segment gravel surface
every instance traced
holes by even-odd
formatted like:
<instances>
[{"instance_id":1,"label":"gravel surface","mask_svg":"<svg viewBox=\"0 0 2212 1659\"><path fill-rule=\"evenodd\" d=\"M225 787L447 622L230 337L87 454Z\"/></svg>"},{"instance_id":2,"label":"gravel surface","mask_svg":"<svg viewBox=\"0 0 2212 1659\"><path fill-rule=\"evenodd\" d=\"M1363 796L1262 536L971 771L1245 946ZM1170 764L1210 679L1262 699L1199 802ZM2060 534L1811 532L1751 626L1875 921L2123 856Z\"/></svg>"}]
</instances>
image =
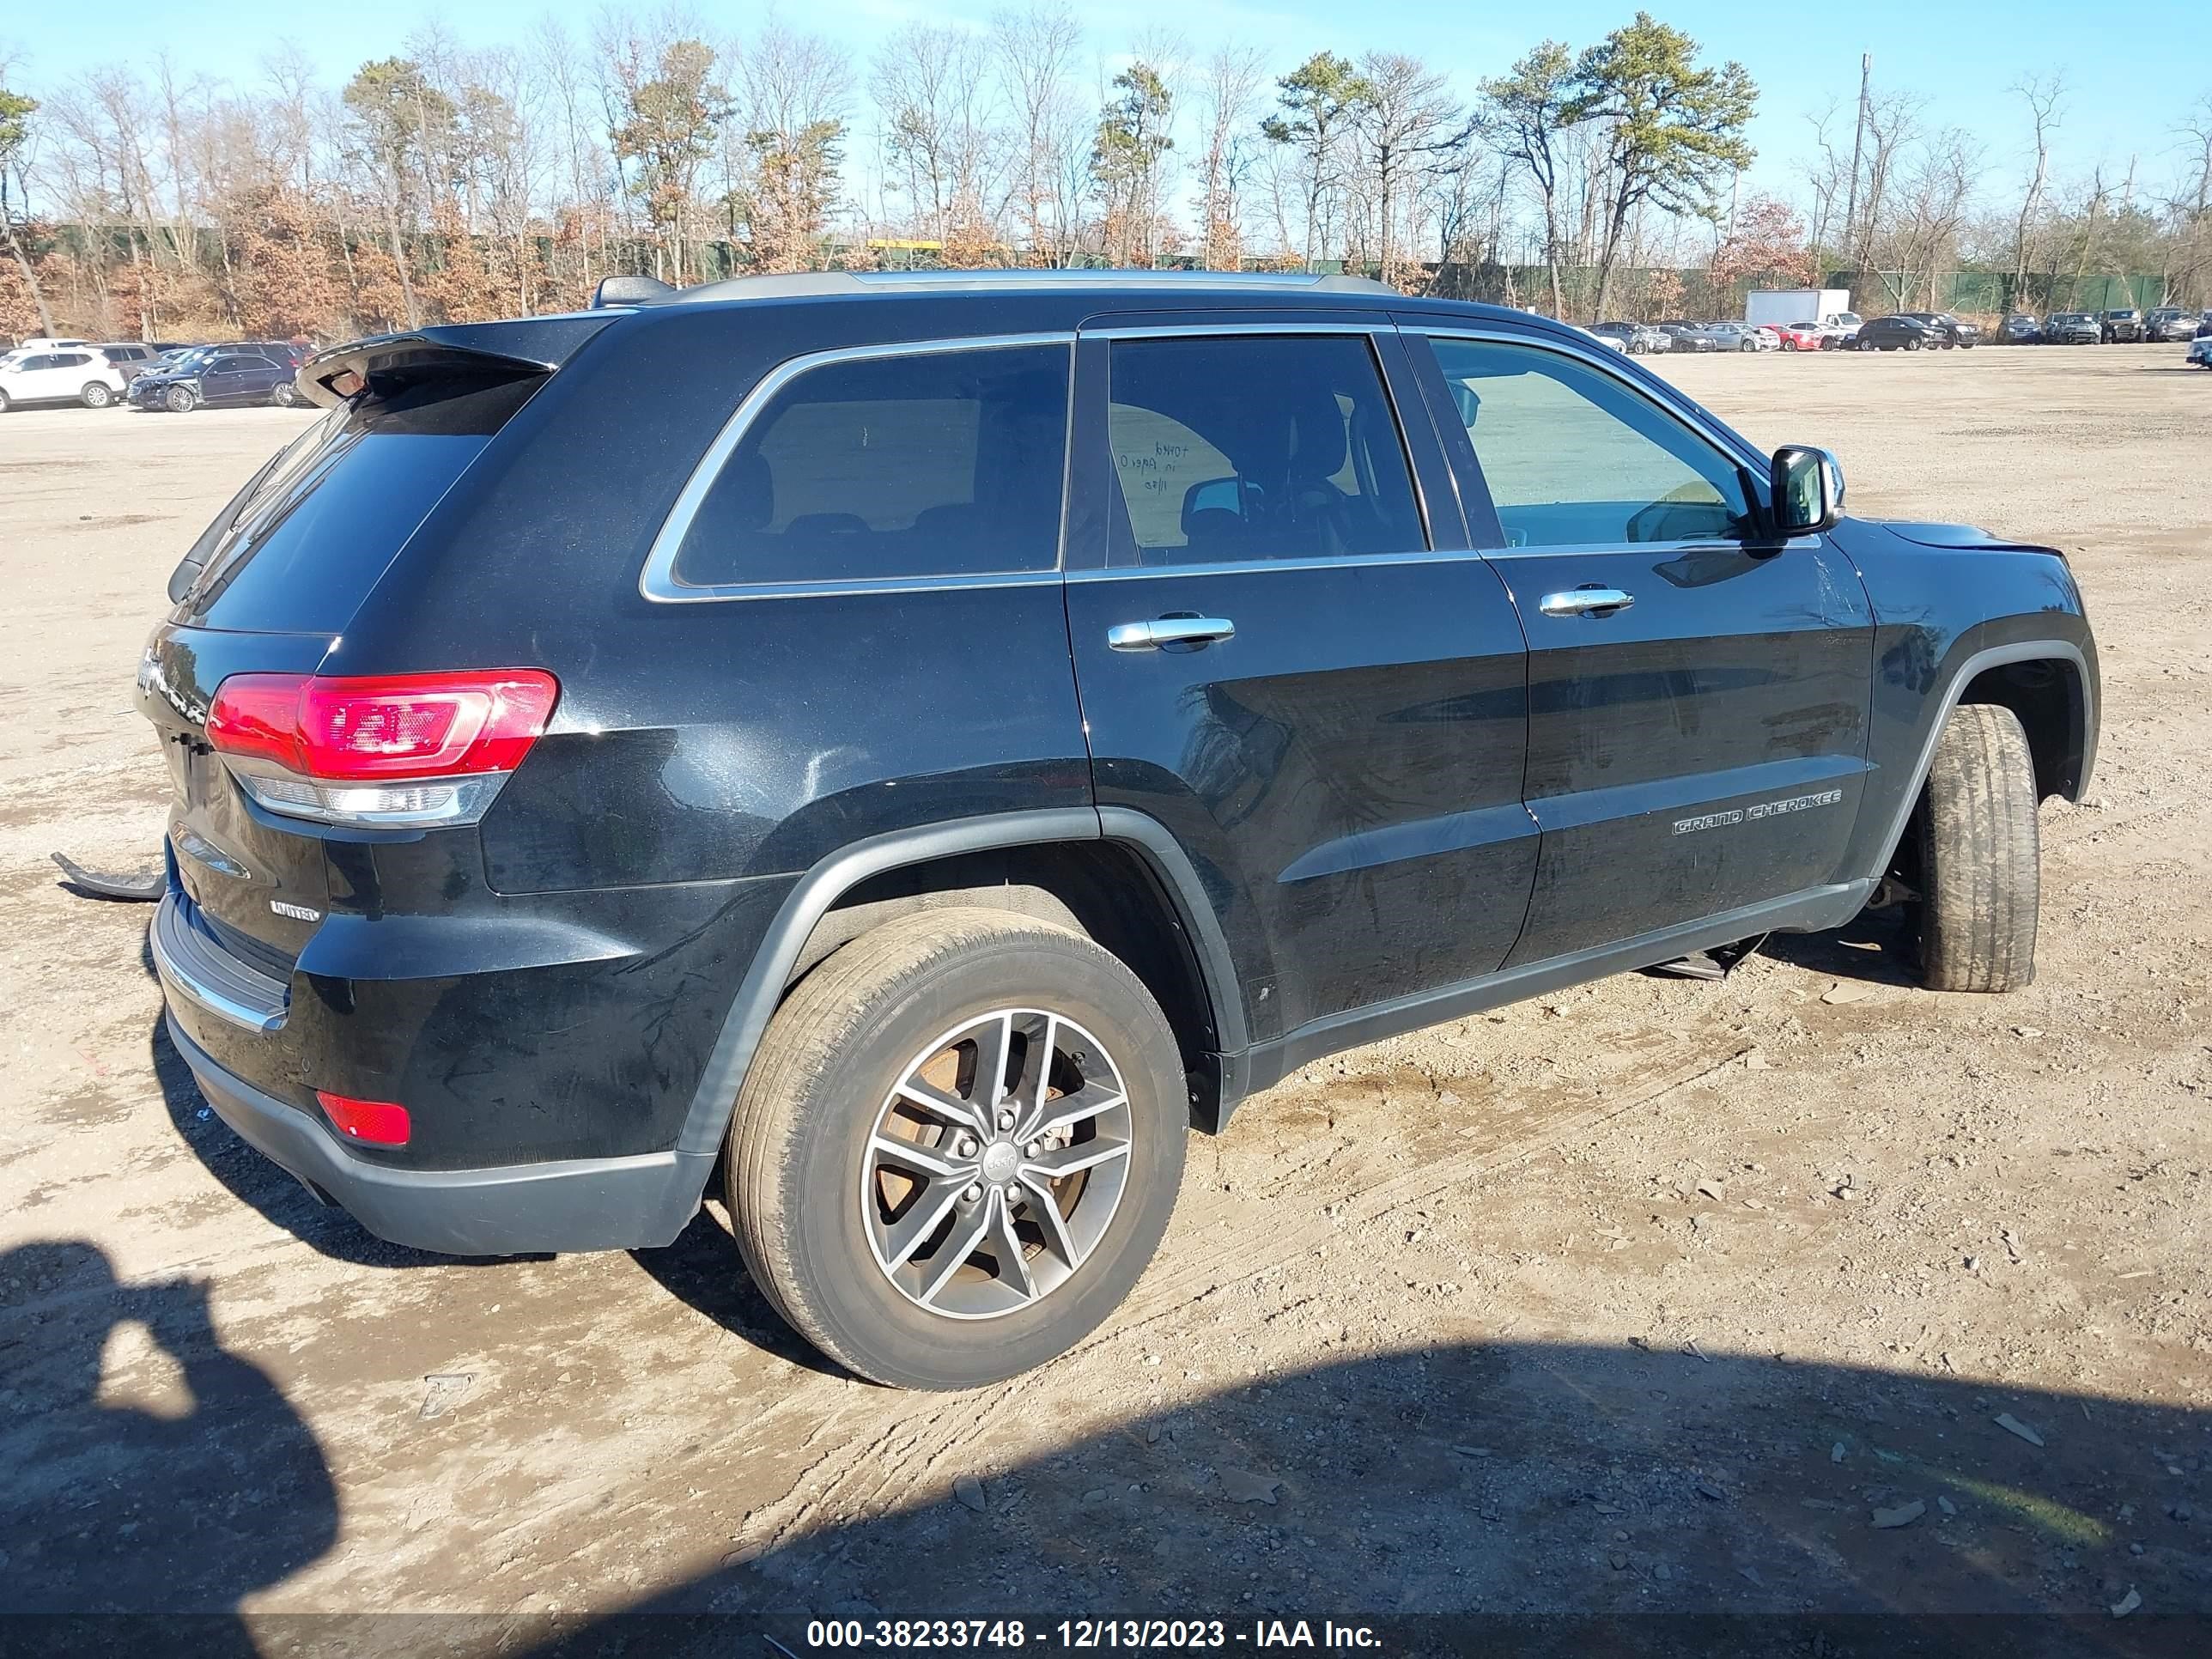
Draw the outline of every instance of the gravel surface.
<instances>
[{"instance_id":1,"label":"gravel surface","mask_svg":"<svg viewBox=\"0 0 2212 1659\"><path fill-rule=\"evenodd\" d=\"M166 781L128 688L168 566L254 464L304 418L270 410L165 416L71 410L0 417L0 505L12 592L0 618L0 897L7 1034L0 1058L0 1580L11 1606L274 1612L482 1611L482 1644L530 1638L533 1616L647 1606L921 1614L1720 1611L2212 1612L2212 1328L2207 1325L2208 665L2212 645L2196 565L2212 532L2211 380L2168 347L1694 359L1663 370L1759 442L1820 441L1840 454L1857 513L1972 521L2065 548L2079 571L2102 642L2107 708L2091 799L2045 809L2042 961L2033 988L1998 999L1924 994L1881 924L1776 942L1720 984L1626 975L1322 1062L1243 1109L1224 1137L1197 1139L1165 1250L1127 1308L1076 1353L1004 1387L949 1398L890 1394L830 1372L786 1335L743 1278L718 1213L660 1252L458 1264L385 1247L307 1196L207 1115L158 1030L140 907L84 902L57 886L50 849L110 870L152 861ZM406 1645L372 1621L361 1644Z\"/></svg>"}]
</instances>

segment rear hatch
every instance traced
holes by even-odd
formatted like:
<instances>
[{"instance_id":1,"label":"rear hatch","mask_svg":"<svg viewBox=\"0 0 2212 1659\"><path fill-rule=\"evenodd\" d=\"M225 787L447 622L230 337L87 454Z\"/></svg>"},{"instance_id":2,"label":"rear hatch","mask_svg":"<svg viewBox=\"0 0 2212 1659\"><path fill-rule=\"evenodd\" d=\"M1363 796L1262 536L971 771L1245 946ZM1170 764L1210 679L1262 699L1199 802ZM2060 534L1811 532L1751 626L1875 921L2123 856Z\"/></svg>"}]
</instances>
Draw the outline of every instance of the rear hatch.
<instances>
[{"instance_id":1,"label":"rear hatch","mask_svg":"<svg viewBox=\"0 0 2212 1659\"><path fill-rule=\"evenodd\" d=\"M159 732L173 793L167 848L180 946L216 950L281 987L331 902L325 843L380 835L293 817L251 798L207 738L208 714L224 680L240 674L306 676L341 672L332 659L348 622L432 510L558 362L440 342L441 334L496 337L496 326L430 331L323 354L301 372L301 389L330 406L323 418L264 465L210 525L170 579L174 611L148 643L137 676L141 707Z\"/></svg>"}]
</instances>

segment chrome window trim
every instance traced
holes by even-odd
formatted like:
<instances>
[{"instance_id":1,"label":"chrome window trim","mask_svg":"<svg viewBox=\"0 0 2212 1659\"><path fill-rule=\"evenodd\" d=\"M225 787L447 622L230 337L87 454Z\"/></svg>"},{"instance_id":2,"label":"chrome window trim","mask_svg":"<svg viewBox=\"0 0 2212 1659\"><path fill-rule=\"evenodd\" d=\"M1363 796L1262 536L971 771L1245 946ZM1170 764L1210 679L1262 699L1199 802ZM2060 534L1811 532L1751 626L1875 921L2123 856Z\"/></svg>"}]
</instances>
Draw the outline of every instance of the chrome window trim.
<instances>
[{"instance_id":1,"label":"chrome window trim","mask_svg":"<svg viewBox=\"0 0 2212 1659\"><path fill-rule=\"evenodd\" d=\"M1243 335L1372 335L1400 332L1395 324L1387 319L1353 322L1346 320L1237 322L1195 325L1122 325L1108 327L1085 327L1079 331L1080 339L1116 341L1155 338L1165 339Z\"/></svg>"},{"instance_id":2,"label":"chrome window trim","mask_svg":"<svg viewBox=\"0 0 2212 1659\"><path fill-rule=\"evenodd\" d=\"M1601 354L1571 341L1542 338L1513 331L1468 325L1434 325L1410 322L1401 325L1401 332L1440 338L1460 338L1551 352L1567 356L1601 372L1622 387L1683 425L1758 476L1770 459L1758 454L1742 437L1720 426L1710 415L1693 406L1687 409L1654 395L1650 388L1620 371L1620 353L1606 350Z\"/></svg>"},{"instance_id":3,"label":"chrome window trim","mask_svg":"<svg viewBox=\"0 0 2212 1659\"><path fill-rule=\"evenodd\" d=\"M1451 562L1480 562L1487 556L1481 550L1425 550L1354 556L1321 556L1302 558L1255 559L1162 565L1120 566L1068 571L1064 579L1070 583L1158 578L1176 578L1304 569L1337 569Z\"/></svg>"},{"instance_id":4,"label":"chrome window trim","mask_svg":"<svg viewBox=\"0 0 2212 1659\"><path fill-rule=\"evenodd\" d=\"M1703 551L1743 553L1752 550L1761 555L1793 550L1810 550L1820 546L1819 537L1800 535L1779 543L1755 543L1712 537L1650 542L1601 542L1536 546L1506 546L1483 550L1485 556L1496 562L1539 558L1652 554L1665 555Z\"/></svg>"},{"instance_id":5,"label":"chrome window trim","mask_svg":"<svg viewBox=\"0 0 2212 1659\"><path fill-rule=\"evenodd\" d=\"M1036 571L896 576L812 582L687 584L676 580L676 560L699 509L750 425L786 386L816 368L847 362L976 350L1060 345L1072 352L1067 380L1073 398L1074 331L1036 333L953 337L835 348L787 359L771 368L743 398L695 467L649 549L637 586L643 599L654 604L690 604L866 592L930 591L949 588L1028 585L1060 580L1057 550L1053 567ZM1066 496L1063 454L1063 540ZM1073 426L1064 415L1064 434Z\"/></svg>"}]
</instances>

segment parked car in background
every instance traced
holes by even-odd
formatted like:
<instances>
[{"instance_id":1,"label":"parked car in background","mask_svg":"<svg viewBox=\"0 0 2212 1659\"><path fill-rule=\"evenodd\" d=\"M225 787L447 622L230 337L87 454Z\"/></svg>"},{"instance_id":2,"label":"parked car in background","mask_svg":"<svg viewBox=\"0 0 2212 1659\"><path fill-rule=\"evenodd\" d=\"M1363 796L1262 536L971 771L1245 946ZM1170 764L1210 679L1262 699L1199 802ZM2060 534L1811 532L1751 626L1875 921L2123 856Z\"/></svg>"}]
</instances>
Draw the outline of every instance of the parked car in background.
<instances>
[{"instance_id":1,"label":"parked car in background","mask_svg":"<svg viewBox=\"0 0 2212 1659\"><path fill-rule=\"evenodd\" d=\"M1717 350L1756 351L1778 349L1778 338L1761 326L1732 322L1717 322L1702 325L1716 338Z\"/></svg>"},{"instance_id":2,"label":"parked car in background","mask_svg":"<svg viewBox=\"0 0 2212 1659\"><path fill-rule=\"evenodd\" d=\"M2141 312L2132 308L2104 310L2098 317L2101 341L2106 343L2139 343L2145 337L2143 319Z\"/></svg>"},{"instance_id":3,"label":"parked car in background","mask_svg":"<svg viewBox=\"0 0 2212 1659\"><path fill-rule=\"evenodd\" d=\"M1336 277L964 271L742 278L678 291L617 280L611 310L419 329L319 354L301 377L325 412L235 496L180 561L136 679L173 793L149 946L175 1053L237 1134L392 1243L468 1256L665 1247L690 1228L718 1170L739 1262L686 1274L725 1304L741 1282L854 1375L917 1389L978 1388L1052 1358L1109 1318L1153 1256L1182 1184L1188 1133L1329 1054L1752 937L1844 927L1878 896L1898 898L1929 989L2002 994L2034 976L2040 801L2088 791L2099 728L2098 652L2064 557L1960 526L1852 519L1835 459L1815 447L1757 448L1645 368L1554 321ZM1891 1027L1996 1019L1894 1003ZM356 1328L396 1346L410 1314L369 1309ZM1399 1294L1389 1245L1366 1258L1375 1300ZM1312 1206L1288 1171L1279 1228Z\"/></svg>"},{"instance_id":4,"label":"parked car in background","mask_svg":"<svg viewBox=\"0 0 2212 1659\"><path fill-rule=\"evenodd\" d=\"M2039 343L2043 337L2038 319L2031 314L2016 313L2005 315L1992 335L1992 343L2011 344Z\"/></svg>"},{"instance_id":5,"label":"parked car in background","mask_svg":"<svg viewBox=\"0 0 2212 1659\"><path fill-rule=\"evenodd\" d=\"M1856 339L1857 350L1920 350L1941 347L1944 339L1929 323L1910 314L1898 314L1875 319L1863 325Z\"/></svg>"},{"instance_id":6,"label":"parked car in background","mask_svg":"<svg viewBox=\"0 0 2212 1659\"><path fill-rule=\"evenodd\" d=\"M1595 337L1617 345L1628 354L1638 355L1668 349L1671 343L1669 337L1662 332L1646 325L1621 322L1605 322L1594 325L1587 331Z\"/></svg>"},{"instance_id":7,"label":"parked car in background","mask_svg":"<svg viewBox=\"0 0 2212 1659\"><path fill-rule=\"evenodd\" d=\"M2212 369L2212 323L2208 323L2191 342L2185 361L2190 364Z\"/></svg>"},{"instance_id":8,"label":"parked car in background","mask_svg":"<svg viewBox=\"0 0 2212 1659\"><path fill-rule=\"evenodd\" d=\"M2099 343L2103 337L2100 319L2094 313L2084 312L2052 313L2043 325L2044 343L2060 344Z\"/></svg>"},{"instance_id":9,"label":"parked car in background","mask_svg":"<svg viewBox=\"0 0 2212 1659\"><path fill-rule=\"evenodd\" d=\"M1628 348L1629 333L1619 325L1610 328L1601 325L1594 325L1580 330L1601 346L1626 353Z\"/></svg>"},{"instance_id":10,"label":"parked car in background","mask_svg":"<svg viewBox=\"0 0 2212 1659\"><path fill-rule=\"evenodd\" d=\"M1813 351L1825 349L1828 343L1828 335L1817 322L1807 321L1777 325L1773 331L1779 340L1780 349L1785 351Z\"/></svg>"},{"instance_id":11,"label":"parked car in background","mask_svg":"<svg viewBox=\"0 0 2212 1659\"><path fill-rule=\"evenodd\" d=\"M1903 314L1927 325L1936 337L1934 343L1946 349L1960 348L1970 349L1979 342L1981 333L1978 325L1963 320L1948 312L1916 312Z\"/></svg>"},{"instance_id":12,"label":"parked car in background","mask_svg":"<svg viewBox=\"0 0 2212 1659\"><path fill-rule=\"evenodd\" d=\"M1698 353L1709 352L1717 349L1717 341L1702 331L1697 325L1678 320L1660 323L1655 326L1669 338L1671 350Z\"/></svg>"},{"instance_id":13,"label":"parked car in background","mask_svg":"<svg viewBox=\"0 0 2212 1659\"><path fill-rule=\"evenodd\" d=\"M185 413L198 408L267 403L287 408L301 401L294 383L297 368L290 347L281 343L254 343L197 348L154 367L130 384L131 402L138 409Z\"/></svg>"},{"instance_id":14,"label":"parked car in background","mask_svg":"<svg viewBox=\"0 0 2212 1659\"><path fill-rule=\"evenodd\" d=\"M141 342L120 342L96 345L93 349L121 373L127 382L143 373L157 361L159 355L153 347Z\"/></svg>"},{"instance_id":15,"label":"parked car in background","mask_svg":"<svg viewBox=\"0 0 2212 1659\"><path fill-rule=\"evenodd\" d=\"M2188 340L2193 337L2200 319L2199 315L2179 307L2162 307L2151 309L2144 315L2142 337L2149 343L2165 343Z\"/></svg>"},{"instance_id":16,"label":"parked car in background","mask_svg":"<svg viewBox=\"0 0 2212 1659\"><path fill-rule=\"evenodd\" d=\"M88 408L106 409L125 393L126 383L121 373L90 346L69 349L33 351L14 354L0 368L0 414L17 405L79 403Z\"/></svg>"},{"instance_id":17,"label":"parked car in background","mask_svg":"<svg viewBox=\"0 0 2212 1659\"><path fill-rule=\"evenodd\" d=\"M1822 315L1820 327L1827 340L1828 349L1856 347L1858 333L1863 325L1863 319L1856 313L1846 311Z\"/></svg>"},{"instance_id":18,"label":"parked car in background","mask_svg":"<svg viewBox=\"0 0 2212 1659\"><path fill-rule=\"evenodd\" d=\"M39 337L33 336L19 341L9 348L0 360L21 355L51 350L58 349L82 347L92 343L87 340L72 337Z\"/></svg>"}]
</instances>

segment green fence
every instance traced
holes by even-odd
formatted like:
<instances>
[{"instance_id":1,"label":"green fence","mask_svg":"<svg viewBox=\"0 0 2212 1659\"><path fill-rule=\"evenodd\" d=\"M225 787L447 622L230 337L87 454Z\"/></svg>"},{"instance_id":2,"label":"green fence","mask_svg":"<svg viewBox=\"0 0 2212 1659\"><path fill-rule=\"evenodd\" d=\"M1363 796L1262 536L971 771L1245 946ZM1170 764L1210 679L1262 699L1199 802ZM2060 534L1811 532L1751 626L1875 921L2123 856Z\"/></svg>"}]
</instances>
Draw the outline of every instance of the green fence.
<instances>
[{"instance_id":1,"label":"green fence","mask_svg":"<svg viewBox=\"0 0 2212 1659\"><path fill-rule=\"evenodd\" d=\"M1963 270L1938 280L1939 307L1961 313L2000 314L2020 310L2040 316L2054 312L2142 308L2184 301L2171 295L2167 278L2153 273L2069 276L2031 272L2024 288L2017 288L2011 272ZM1915 306L1927 295L1927 279L1891 273L1843 271L1830 274L1826 285L1850 289L1856 310L1869 313L1893 308L1892 296L1902 289Z\"/></svg>"}]
</instances>

